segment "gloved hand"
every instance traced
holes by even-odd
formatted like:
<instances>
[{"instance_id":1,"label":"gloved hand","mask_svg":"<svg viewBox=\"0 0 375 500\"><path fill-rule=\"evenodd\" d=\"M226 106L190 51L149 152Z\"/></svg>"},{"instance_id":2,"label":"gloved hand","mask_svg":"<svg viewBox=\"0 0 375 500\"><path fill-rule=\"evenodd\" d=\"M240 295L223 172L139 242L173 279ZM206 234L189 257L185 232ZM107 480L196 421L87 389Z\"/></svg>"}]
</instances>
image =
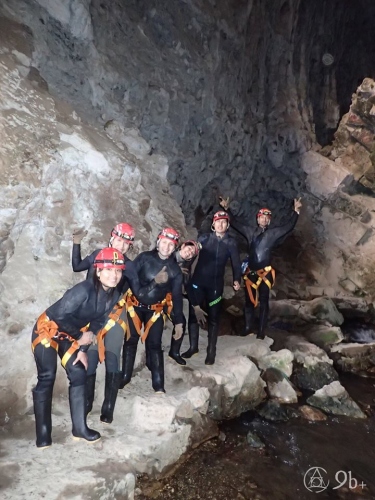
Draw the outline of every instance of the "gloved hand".
<instances>
[{"instance_id":1,"label":"gloved hand","mask_svg":"<svg viewBox=\"0 0 375 500\"><path fill-rule=\"evenodd\" d=\"M224 210L228 210L229 204L230 197L224 198L220 196L219 197L219 204Z\"/></svg>"},{"instance_id":2,"label":"gloved hand","mask_svg":"<svg viewBox=\"0 0 375 500\"><path fill-rule=\"evenodd\" d=\"M73 238L73 243L76 244L81 244L82 239L86 236L88 231L82 228L77 228L79 229L74 229L72 236Z\"/></svg>"},{"instance_id":3,"label":"gloved hand","mask_svg":"<svg viewBox=\"0 0 375 500\"><path fill-rule=\"evenodd\" d=\"M179 324L175 325L175 332L173 336L173 337L175 340L179 340L182 337L183 333L183 324Z\"/></svg>"},{"instance_id":4,"label":"gloved hand","mask_svg":"<svg viewBox=\"0 0 375 500\"><path fill-rule=\"evenodd\" d=\"M166 266L164 266L156 275L154 278L154 281L158 284L162 284L167 282L168 280L168 274L166 270Z\"/></svg>"},{"instance_id":5,"label":"gloved hand","mask_svg":"<svg viewBox=\"0 0 375 500\"><path fill-rule=\"evenodd\" d=\"M206 317L208 314L204 311L202 310L200 306L194 306L194 309L197 320L200 326L204 327L206 323Z\"/></svg>"}]
</instances>

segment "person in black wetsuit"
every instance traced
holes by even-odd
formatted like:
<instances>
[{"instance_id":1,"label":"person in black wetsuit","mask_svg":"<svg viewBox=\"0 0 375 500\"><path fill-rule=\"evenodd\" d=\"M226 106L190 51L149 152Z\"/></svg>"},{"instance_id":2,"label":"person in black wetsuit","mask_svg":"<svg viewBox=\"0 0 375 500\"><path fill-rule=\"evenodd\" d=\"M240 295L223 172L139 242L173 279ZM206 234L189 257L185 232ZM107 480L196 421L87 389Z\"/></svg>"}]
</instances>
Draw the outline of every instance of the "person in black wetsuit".
<instances>
[{"instance_id":1,"label":"person in black wetsuit","mask_svg":"<svg viewBox=\"0 0 375 500\"><path fill-rule=\"evenodd\" d=\"M51 433L52 429L51 411L52 401L52 393L56 375L57 365L57 356L61 357L61 364L65 368L69 381L69 399L72 424L72 432L74 436L93 442L101 438L99 432L89 429L86 422L86 385L87 349L104 326L108 314L119 299L119 293L116 288L121 279L124 266L124 256L112 248L106 248L99 252L94 263L97 270L92 278L76 285L67 291L62 298L48 308L38 319L33 329L32 336L32 347L38 373L38 382L33 391L34 408L36 427L36 445L40 448L52 445Z\"/></svg>"},{"instance_id":2,"label":"person in black wetsuit","mask_svg":"<svg viewBox=\"0 0 375 500\"><path fill-rule=\"evenodd\" d=\"M113 415L119 387L120 377L121 354L124 342L124 330L126 323L126 308L122 308L118 319L108 331L104 338L104 346L105 350L104 359L106 372L104 401L102 405L100 419L104 423L110 424L113 420ZM138 292L138 277L133 262L125 255L134 242L135 232L133 227L126 223L119 223L113 228L109 242L109 246L121 252L124 256L126 266L123 271L123 277L118 287L123 293L130 287ZM87 270L87 279L94 274L94 261L100 250L96 250L82 260L81 255L81 240L86 233L82 230L73 234L73 242L72 263L73 271L78 272ZM90 345L88 352L87 387L87 414L91 412L95 395L96 373L100 355L98 345Z\"/></svg>"},{"instance_id":3,"label":"person in black wetsuit","mask_svg":"<svg viewBox=\"0 0 375 500\"><path fill-rule=\"evenodd\" d=\"M197 258L201 248L201 244L194 240L187 240L176 250L175 255L176 260L183 274L183 297L188 298L185 289L189 282L191 277L192 271L197 262ZM180 350L186 328L186 319L183 315L183 334L180 339L176 340L175 337L175 330L172 331L171 345L170 347L169 356L180 365L186 365L185 359L181 357ZM191 321L196 322L196 320L193 308L189 301L189 317L188 321L190 326Z\"/></svg>"},{"instance_id":4,"label":"person in black wetsuit","mask_svg":"<svg viewBox=\"0 0 375 500\"><path fill-rule=\"evenodd\" d=\"M236 241L227 233L229 226L229 215L222 210L213 215L212 233L202 235L198 239L202 246L197 264L192 277L187 287L187 291L190 302L194 308L195 315L189 326L190 349L181 355L185 358L189 358L198 352L199 332L199 324L205 325L205 316L208 316L208 344L205 365L214 365L216 354L216 347L222 296L224 285L224 276L226 263L230 258L233 272L233 288L237 291L240 287L241 274L240 259ZM208 315L202 308L205 301Z\"/></svg>"},{"instance_id":5,"label":"person in black wetsuit","mask_svg":"<svg viewBox=\"0 0 375 500\"><path fill-rule=\"evenodd\" d=\"M268 318L269 304L269 294L274 282L275 276L275 272L271 265L271 254L273 249L282 241L285 236L293 230L297 222L300 209L302 205L300 198L294 200L294 208L289 222L279 227L269 227L271 220L271 211L267 208L260 209L257 214L257 229L250 225L241 224L228 208L229 199L220 198L220 205L230 214L231 220L231 226L245 238L248 244L248 263L244 274L244 278L246 286L244 314L245 318L245 329L241 336L250 335L254 318L254 309L260 303L259 318L259 328L257 337L263 339L265 335L265 330Z\"/></svg>"},{"instance_id":6,"label":"person in black wetsuit","mask_svg":"<svg viewBox=\"0 0 375 500\"><path fill-rule=\"evenodd\" d=\"M158 393L164 393L164 362L161 342L164 326L165 311L170 303L169 294L174 302L172 311L175 331L174 337L177 341L183 335L182 286L182 274L173 253L178 243L179 236L178 232L171 228L165 228L158 234L156 249L139 254L133 262L139 277L140 287L140 293L132 291L127 293L128 321L130 334L124 343L122 380L120 384L121 389L131 381L138 343L140 337L145 343L147 359L146 363L151 372L153 390ZM144 329L142 334L142 325Z\"/></svg>"}]
</instances>

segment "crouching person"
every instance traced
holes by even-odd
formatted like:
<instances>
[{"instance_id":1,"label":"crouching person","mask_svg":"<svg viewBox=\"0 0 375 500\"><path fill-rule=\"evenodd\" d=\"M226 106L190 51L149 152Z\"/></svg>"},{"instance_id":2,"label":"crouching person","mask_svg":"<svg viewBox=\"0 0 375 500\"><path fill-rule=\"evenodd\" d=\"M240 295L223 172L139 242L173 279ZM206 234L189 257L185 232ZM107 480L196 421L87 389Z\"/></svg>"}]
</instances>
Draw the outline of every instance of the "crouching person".
<instances>
[{"instance_id":1,"label":"crouching person","mask_svg":"<svg viewBox=\"0 0 375 500\"><path fill-rule=\"evenodd\" d=\"M38 319L32 333L32 347L38 373L38 382L33 391L34 408L36 427L36 444L40 449L51 445L52 418L51 413L53 388L56 376L57 364L58 355L69 379L69 399L73 436L91 442L96 442L101 437L99 432L88 428L86 421L86 386L87 350L90 344L95 341L96 336L104 325L105 319L119 299L119 293L116 288L121 279L124 265L124 258L122 254L112 248L106 248L99 252L95 259L96 272L92 278L76 285L65 293L62 298L48 308Z\"/></svg>"}]
</instances>

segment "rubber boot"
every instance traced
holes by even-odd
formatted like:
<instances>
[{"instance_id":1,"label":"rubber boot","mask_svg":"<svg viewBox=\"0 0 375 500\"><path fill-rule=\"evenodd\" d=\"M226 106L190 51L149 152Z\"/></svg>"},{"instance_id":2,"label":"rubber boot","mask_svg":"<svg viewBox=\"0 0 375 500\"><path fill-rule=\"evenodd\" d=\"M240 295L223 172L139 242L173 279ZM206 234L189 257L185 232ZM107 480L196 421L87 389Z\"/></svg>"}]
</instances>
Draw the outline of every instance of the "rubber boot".
<instances>
[{"instance_id":1,"label":"rubber boot","mask_svg":"<svg viewBox=\"0 0 375 500\"><path fill-rule=\"evenodd\" d=\"M251 332L251 331L253 323L254 312L254 308L245 307L244 309L245 325L244 331L242 332L240 336L246 336L253 332Z\"/></svg>"},{"instance_id":2,"label":"rubber boot","mask_svg":"<svg viewBox=\"0 0 375 500\"><path fill-rule=\"evenodd\" d=\"M70 410L72 422L72 433L74 437L84 439L90 442L94 442L100 439L101 437L100 433L87 427L86 419L86 384L78 386L69 386L69 396Z\"/></svg>"},{"instance_id":3,"label":"rubber boot","mask_svg":"<svg viewBox=\"0 0 375 500\"><path fill-rule=\"evenodd\" d=\"M147 347L145 347L146 357L146 363L145 363L147 368L148 368L149 371L151 371L151 369L150 356L149 351Z\"/></svg>"},{"instance_id":4,"label":"rubber boot","mask_svg":"<svg viewBox=\"0 0 375 500\"><path fill-rule=\"evenodd\" d=\"M180 349L183 339L184 335L179 339L178 340L174 339L173 335L172 334L171 343L169 354L169 357L173 359L175 361L180 365L186 365L186 361L181 357L180 353Z\"/></svg>"},{"instance_id":5,"label":"rubber boot","mask_svg":"<svg viewBox=\"0 0 375 500\"><path fill-rule=\"evenodd\" d=\"M164 384L164 360L162 351L150 350L150 358L152 381L152 386L155 392L160 393L165 393Z\"/></svg>"},{"instance_id":6,"label":"rubber boot","mask_svg":"<svg viewBox=\"0 0 375 500\"><path fill-rule=\"evenodd\" d=\"M118 392L120 379L120 372L106 372L105 383L105 398L102 406L100 420L104 423L112 424L114 410Z\"/></svg>"},{"instance_id":7,"label":"rubber boot","mask_svg":"<svg viewBox=\"0 0 375 500\"><path fill-rule=\"evenodd\" d=\"M198 323L193 323L188 326L190 346L188 350L180 355L184 358L189 359L195 354L199 352L198 346L199 342L199 327Z\"/></svg>"},{"instance_id":8,"label":"rubber boot","mask_svg":"<svg viewBox=\"0 0 375 500\"><path fill-rule=\"evenodd\" d=\"M207 355L205 360L205 364L208 365L213 365L215 362L216 352L216 348L218 332L218 324L216 323L208 326L208 338Z\"/></svg>"},{"instance_id":9,"label":"rubber boot","mask_svg":"<svg viewBox=\"0 0 375 500\"><path fill-rule=\"evenodd\" d=\"M86 381L86 417L92 410L95 393L96 373L92 375L87 376Z\"/></svg>"},{"instance_id":10,"label":"rubber boot","mask_svg":"<svg viewBox=\"0 0 375 500\"><path fill-rule=\"evenodd\" d=\"M40 392L33 390L33 396L36 431L36 447L41 448L52 446L51 430L52 432L52 419L51 415L52 403L52 390L47 390Z\"/></svg>"},{"instance_id":11,"label":"rubber boot","mask_svg":"<svg viewBox=\"0 0 375 500\"><path fill-rule=\"evenodd\" d=\"M135 361L137 349L137 344L129 344L131 345L124 344L123 351L122 367L122 371L119 384L119 388L123 389L131 380Z\"/></svg>"},{"instance_id":12,"label":"rubber boot","mask_svg":"<svg viewBox=\"0 0 375 500\"><path fill-rule=\"evenodd\" d=\"M266 301L260 302L259 321L259 330L257 336L258 339L264 339L265 337L265 331L267 323L268 318L269 304L267 299Z\"/></svg>"}]
</instances>

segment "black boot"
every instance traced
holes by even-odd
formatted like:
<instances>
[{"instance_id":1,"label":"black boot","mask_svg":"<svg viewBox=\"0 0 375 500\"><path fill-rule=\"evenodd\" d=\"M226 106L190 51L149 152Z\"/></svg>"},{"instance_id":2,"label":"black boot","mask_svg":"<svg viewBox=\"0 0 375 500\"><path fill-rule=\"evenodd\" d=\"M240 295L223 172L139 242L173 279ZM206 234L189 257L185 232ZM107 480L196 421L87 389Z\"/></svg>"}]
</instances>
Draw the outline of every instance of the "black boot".
<instances>
[{"instance_id":1,"label":"black boot","mask_svg":"<svg viewBox=\"0 0 375 500\"><path fill-rule=\"evenodd\" d=\"M216 349L218 330L218 324L214 324L208 325L208 338L207 355L205 360L205 364L208 365L213 365L215 362L216 353Z\"/></svg>"},{"instance_id":2,"label":"black boot","mask_svg":"<svg viewBox=\"0 0 375 500\"><path fill-rule=\"evenodd\" d=\"M86 417L92 410L95 393L96 373L92 375L87 376L86 381Z\"/></svg>"},{"instance_id":3,"label":"black boot","mask_svg":"<svg viewBox=\"0 0 375 500\"><path fill-rule=\"evenodd\" d=\"M113 420L113 414L117 397L119 386L120 376L120 372L106 372L105 385L105 398L102 406L100 419L102 422L110 424Z\"/></svg>"},{"instance_id":4,"label":"black boot","mask_svg":"<svg viewBox=\"0 0 375 500\"><path fill-rule=\"evenodd\" d=\"M162 351L150 350L150 358L152 381L152 386L155 392L165 392L164 387L164 360Z\"/></svg>"},{"instance_id":5,"label":"black boot","mask_svg":"<svg viewBox=\"0 0 375 500\"><path fill-rule=\"evenodd\" d=\"M199 352L198 346L199 340L199 327L198 323L193 323L188 326L190 346L188 350L180 355L184 358L190 359L194 354L195 354Z\"/></svg>"},{"instance_id":6,"label":"black boot","mask_svg":"<svg viewBox=\"0 0 375 500\"><path fill-rule=\"evenodd\" d=\"M149 371L151 371L151 367L150 358L149 350L146 346L145 348L146 358L146 363L145 363L147 368L148 368Z\"/></svg>"},{"instance_id":7,"label":"black boot","mask_svg":"<svg viewBox=\"0 0 375 500\"><path fill-rule=\"evenodd\" d=\"M246 336L250 334L252 329L254 313L254 308L250 308L246 307L244 308L245 326L244 331L239 335L242 336Z\"/></svg>"},{"instance_id":8,"label":"black boot","mask_svg":"<svg viewBox=\"0 0 375 500\"><path fill-rule=\"evenodd\" d=\"M169 358L170 357L180 365L186 365L186 361L181 357L180 353L180 349L183 339L184 335L182 335L180 339L176 340L172 334L171 343L169 354Z\"/></svg>"},{"instance_id":9,"label":"black boot","mask_svg":"<svg viewBox=\"0 0 375 500\"><path fill-rule=\"evenodd\" d=\"M37 392L33 389L33 396L36 431L36 447L41 448L52 446L52 440L51 436L52 426L51 410L52 406L52 390L49 389L42 392Z\"/></svg>"},{"instance_id":10,"label":"black boot","mask_svg":"<svg viewBox=\"0 0 375 500\"><path fill-rule=\"evenodd\" d=\"M72 432L74 437L85 439L86 441L93 442L99 440L101 436L99 432L88 428L86 421L86 385L82 385L78 386L69 386L69 399L72 424Z\"/></svg>"},{"instance_id":11,"label":"black boot","mask_svg":"<svg viewBox=\"0 0 375 500\"><path fill-rule=\"evenodd\" d=\"M119 388L123 389L130 381L132 376L136 356L137 348L137 344L132 344L128 345L125 343L123 348L122 371L120 380L119 384Z\"/></svg>"},{"instance_id":12,"label":"black boot","mask_svg":"<svg viewBox=\"0 0 375 500\"><path fill-rule=\"evenodd\" d=\"M264 339L265 337L265 331L267 323L268 317L269 306L268 297L267 300L263 301L260 302L259 319L259 331L257 335L258 340L259 339Z\"/></svg>"}]
</instances>

